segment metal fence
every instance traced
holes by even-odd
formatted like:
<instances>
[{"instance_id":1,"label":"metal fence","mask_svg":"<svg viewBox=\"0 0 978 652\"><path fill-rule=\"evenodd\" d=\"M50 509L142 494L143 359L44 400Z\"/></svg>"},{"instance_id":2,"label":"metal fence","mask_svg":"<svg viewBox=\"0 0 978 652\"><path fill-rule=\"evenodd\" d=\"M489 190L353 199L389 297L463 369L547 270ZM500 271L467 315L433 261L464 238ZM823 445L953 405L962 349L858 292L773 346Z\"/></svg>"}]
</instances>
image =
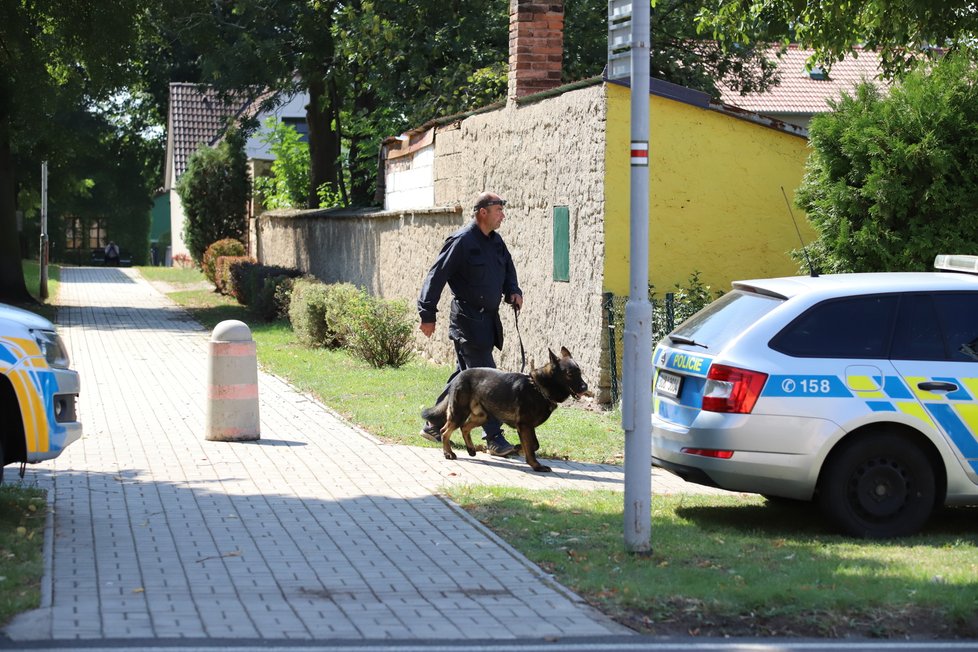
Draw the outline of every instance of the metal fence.
<instances>
[{"instance_id":1,"label":"metal fence","mask_svg":"<svg viewBox=\"0 0 978 652\"><path fill-rule=\"evenodd\" d=\"M604 296L603 307L606 314L610 377L612 402L617 403L620 399L621 380L623 356L623 339L625 324L625 307L629 297L606 292ZM675 328L675 293L669 292L661 299L649 298L652 305L652 337L653 345Z\"/></svg>"}]
</instances>

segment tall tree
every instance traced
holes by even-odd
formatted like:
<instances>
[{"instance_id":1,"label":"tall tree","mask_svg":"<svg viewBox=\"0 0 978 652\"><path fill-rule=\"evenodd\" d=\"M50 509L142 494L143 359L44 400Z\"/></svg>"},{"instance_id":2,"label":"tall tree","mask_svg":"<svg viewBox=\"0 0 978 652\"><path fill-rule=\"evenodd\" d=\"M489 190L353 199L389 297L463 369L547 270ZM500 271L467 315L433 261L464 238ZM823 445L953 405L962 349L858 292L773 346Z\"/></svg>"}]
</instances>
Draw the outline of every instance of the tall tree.
<instances>
[{"instance_id":1,"label":"tall tree","mask_svg":"<svg viewBox=\"0 0 978 652\"><path fill-rule=\"evenodd\" d=\"M885 75L897 76L911 69L922 59L931 59L941 50L972 50L978 30L978 15L972 0L868 0L844 2L812 2L808 0L712 0L705 4L697 19L702 30L728 46L741 46L760 41L784 40L815 48L812 64L830 64L846 57L859 46L880 52Z\"/></svg>"},{"instance_id":2,"label":"tall tree","mask_svg":"<svg viewBox=\"0 0 978 652\"><path fill-rule=\"evenodd\" d=\"M63 132L53 118L67 107L84 107L109 97L130 78L130 68L123 63L129 60L146 14L147 0L115 0L108 4L89 0L63 0L52 3L40 3L27 0L7 0L0 4L0 301L30 301L23 277L16 217L19 170L13 164L15 155L36 161L45 159L57 162L64 152L60 143Z\"/></svg>"}]
</instances>

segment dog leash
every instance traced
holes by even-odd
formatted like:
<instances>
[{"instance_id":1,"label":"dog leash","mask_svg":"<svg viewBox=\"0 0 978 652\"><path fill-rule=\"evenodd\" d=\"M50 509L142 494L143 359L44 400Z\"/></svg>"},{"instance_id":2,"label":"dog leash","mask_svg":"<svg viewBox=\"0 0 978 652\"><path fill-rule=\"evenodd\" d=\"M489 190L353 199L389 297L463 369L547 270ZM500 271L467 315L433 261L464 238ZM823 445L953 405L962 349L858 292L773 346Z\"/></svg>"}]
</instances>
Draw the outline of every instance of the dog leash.
<instances>
[{"instance_id":1,"label":"dog leash","mask_svg":"<svg viewBox=\"0 0 978 652\"><path fill-rule=\"evenodd\" d=\"M515 325L521 352L521 366L520 373L524 373L526 365L526 356L524 346L522 342L518 321L519 309L514 302L513 306Z\"/></svg>"}]
</instances>

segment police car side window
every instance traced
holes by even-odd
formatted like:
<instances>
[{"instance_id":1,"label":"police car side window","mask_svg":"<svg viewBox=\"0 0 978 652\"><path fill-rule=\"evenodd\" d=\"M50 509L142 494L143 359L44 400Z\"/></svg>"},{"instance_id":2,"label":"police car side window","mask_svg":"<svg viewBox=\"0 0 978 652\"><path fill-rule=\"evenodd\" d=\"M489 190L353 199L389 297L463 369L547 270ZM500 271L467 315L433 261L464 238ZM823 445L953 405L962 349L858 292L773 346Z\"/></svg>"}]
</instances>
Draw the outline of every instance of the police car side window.
<instances>
[{"instance_id":1,"label":"police car side window","mask_svg":"<svg viewBox=\"0 0 978 652\"><path fill-rule=\"evenodd\" d=\"M966 293L942 293L934 296L934 304L943 329L948 352L948 358L955 361L978 362L978 293L964 292Z\"/></svg>"},{"instance_id":2,"label":"police car side window","mask_svg":"<svg viewBox=\"0 0 978 652\"><path fill-rule=\"evenodd\" d=\"M841 358L886 358L899 299L899 295L871 295L829 300L812 307L793 321L771 340L770 345L774 350L796 357Z\"/></svg>"},{"instance_id":3,"label":"police car side window","mask_svg":"<svg viewBox=\"0 0 978 652\"><path fill-rule=\"evenodd\" d=\"M945 344L931 295L915 293L909 293L902 296L890 354L890 359L903 360L946 360Z\"/></svg>"}]
</instances>

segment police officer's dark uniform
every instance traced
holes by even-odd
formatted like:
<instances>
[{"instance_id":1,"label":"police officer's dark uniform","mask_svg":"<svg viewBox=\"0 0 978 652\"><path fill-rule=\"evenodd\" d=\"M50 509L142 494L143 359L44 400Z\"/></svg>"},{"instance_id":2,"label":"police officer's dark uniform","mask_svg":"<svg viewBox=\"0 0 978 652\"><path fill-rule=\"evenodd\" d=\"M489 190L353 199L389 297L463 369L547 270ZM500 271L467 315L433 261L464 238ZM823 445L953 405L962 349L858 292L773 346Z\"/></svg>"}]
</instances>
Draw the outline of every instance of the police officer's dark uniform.
<instances>
[{"instance_id":1,"label":"police officer's dark uniform","mask_svg":"<svg viewBox=\"0 0 978 652\"><path fill-rule=\"evenodd\" d=\"M452 291L449 337L455 343L457 367L446 383L446 388L439 397L439 402L447 393L447 385L462 370L475 367L495 367L493 347L502 349L503 334L499 311L501 300L516 294L522 296L511 255L504 241L496 231L491 231L487 237L474 219L468 225L449 236L425 279L418 302L421 323L434 322L438 302L446 282ZM502 435L501 422L491 417L483 426L488 452L495 454L508 454L514 450ZM427 424L422 433L430 439L438 440L437 431L443 424ZM505 200L481 200L475 207L476 211L493 203L504 205Z\"/></svg>"}]
</instances>

